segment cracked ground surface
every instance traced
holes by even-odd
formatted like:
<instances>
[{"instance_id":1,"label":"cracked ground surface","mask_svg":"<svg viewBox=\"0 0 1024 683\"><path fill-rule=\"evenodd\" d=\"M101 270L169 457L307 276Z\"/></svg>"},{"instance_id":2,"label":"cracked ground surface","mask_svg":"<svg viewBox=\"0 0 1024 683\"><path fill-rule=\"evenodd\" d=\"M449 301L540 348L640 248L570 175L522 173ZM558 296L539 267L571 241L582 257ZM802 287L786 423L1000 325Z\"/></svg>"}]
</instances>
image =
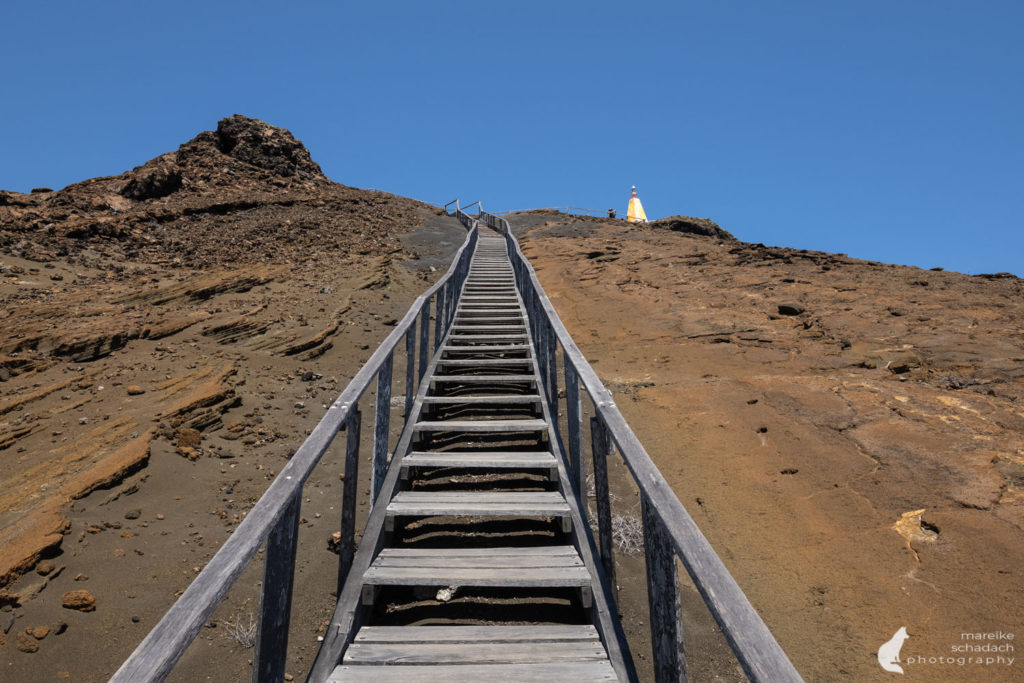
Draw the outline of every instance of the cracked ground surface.
<instances>
[{"instance_id":1,"label":"cracked ground surface","mask_svg":"<svg viewBox=\"0 0 1024 683\"><path fill-rule=\"evenodd\" d=\"M592 219L526 215L512 218L524 250L570 333L616 398L617 404L683 503L807 680L883 680L875 652L901 625L908 628L903 657L948 655L964 631L1024 632L1024 403L1024 286L1017 278L966 275L860 261L843 256L769 247ZM1011 667L905 666L907 680L1019 680L1020 663ZM694 668L704 656L721 659L694 595L684 601L692 646L707 645L710 655L694 654ZM627 631L642 640L647 625L643 597L622 596Z\"/></svg>"}]
</instances>

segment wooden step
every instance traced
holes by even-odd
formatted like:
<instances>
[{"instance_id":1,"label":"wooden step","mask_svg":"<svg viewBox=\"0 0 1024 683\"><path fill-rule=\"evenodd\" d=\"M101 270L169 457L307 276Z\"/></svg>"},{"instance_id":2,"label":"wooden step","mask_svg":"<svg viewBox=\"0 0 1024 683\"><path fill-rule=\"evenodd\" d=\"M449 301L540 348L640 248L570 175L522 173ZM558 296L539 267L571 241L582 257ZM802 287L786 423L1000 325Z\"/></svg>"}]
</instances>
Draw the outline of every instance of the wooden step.
<instances>
[{"instance_id":1,"label":"wooden step","mask_svg":"<svg viewBox=\"0 0 1024 683\"><path fill-rule=\"evenodd\" d=\"M530 345L524 344L492 345L460 346L455 346L446 344L441 348L445 352L454 352L463 353L467 352L478 353L522 352L531 350Z\"/></svg>"},{"instance_id":2,"label":"wooden step","mask_svg":"<svg viewBox=\"0 0 1024 683\"><path fill-rule=\"evenodd\" d=\"M557 463L553 454L546 451L488 451L452 452L412 451L403 457L401 464L401 478L406 481L409 477L409 470L413 467L436 468L457 468L507 471L546 470L550 481L558 481Z\"/></svg>"},{"instance_id":3,"label":"wooden step","mask_svg":"<svg viewBox=\"0 0 1024 683\"><path fill-rule=\"evenodd\" d=\"M507 334L495 335L479 334L467 335L451 334L448 338L449 342L455 341L460 342L471 342L488 341L492 342L501 341L524 341L528 338L525 332L518 334ZM468 346L463 348L476 348Z\"/></svg>"},{"instance_id":4,"label":"wooden step","mask_svg":"<svg viewBox=\"0 0 1024 683\"><path fill-rule=\"evenodd\" d=\"M538 395L473 395L469 396L426 396L422 401L424 405L494 405L501 406L506 405L541 404L542 398Z\"/></svg>"},{"instance_id":5,"label":"wooden step","mask_svg":"<svg viewBox=\"0 0 1024 683\"><path fill-rule=\"evenodd\" d=\"M368 586L426 586L519 587L545 588L552 587L583 588L591 585L591 575L573 546L552 546L497 548L383 548L363 576L364 589Z\"/></svg>"},{"instance_id":6,"label":"wooden step","mask_svg":"<svg viewBox=\"0 0 1024 683\"><path fill-rule=\"evenodd\" d=\"M481 419L479 420L455 420L423 421L417 422L414 426L414 432L455 432L478 433L524 433L546 431L548 424L546 420L540 419Z\"/></svg>"},{"instance_id":7,"label":"wooden step","mask_svg":"<svg viewBox=\"0 0 1024 683\"><path fill-rule=\"evenodd\" d=\"M470 323L474 324L479 323L499 324L504 323L522 323L526 317L525 315L466 315L466 313L458 313L455 317L455 325Z\"/></svg>"},{"instance_id":8,"label":"wooden step","mask_svg":"<svg viewBox=\"0 0 1024 683\"><path fill-rule=\"evenodd\" d=\"M547 469L557 467L555 457L550 451L486 451L452 452L412 451L402 459L402 467L439 467L517 469Z\"/></svg>"},{"instance_id":9,"label":"wooden step","mask_svg":"<svg viewBox=\"0 0 1024 683\"><path fill-rule=\"evenodd\" d=\"M437 362L439 366L501 366L507 365L532 366L533 362L533 358L510 358L506 359L496 358L483 358L479 359L441 359Z\"/></svg>"},{"instance_id":10,"label":"wooden step","mask_svg":"<svg viewBox=\"0 0 1024 683\"><path fill-rule=\"evenodd\" d=\"M469 302L461 302L458 306L458 312L466 309L475 310L495 308L496 309L521 308L518 300L512 301L511 297L507 297L511 300L501 303L493 304Z\"/></svg>"},{"instance_id":11,"label":"wooden step","mask_svg":"<svg viewBox=\"0 0 1024 683\"><path fill-rule=\"evenodd\" d=\"M518 303L519 299L515 293L510 294L466 294L460 300L461 303L486 303L490 302L503 303Z\"/></svg>"},{"instance_id":12,"label":"wooden step","mask_svg":"<svg viewBox=\"0 0 1024 683\"><path fill-rule=\"evenodd\" d=\"M378 675L402 674L392 680L410 683L417 681L460 681L479 680L494 683L501 681L616 681L605 649L593 625L537 625L363 626L346 652L341 665L333 671L330 681L381 680Z\"/></svg>"},{"instance_id":13,"label":"wooden step","mask_svg":"<svg viewBox=\"0 0 1024 683\"><path fill-rule=\"evenodd\" d=\"M608 661L584 661L578 662L523 663L512 664L480 665L467 664L445 665L433 664L421 666L364 666L343 664L336 667L328 680L329 683L418 683L422 682L439 683L551 683L559 681L571 681L575 683L595 683L619 680Z\"/></svg>"},{"instance_id":14,"label":"wooden step","mask_svg":"<svg viewBox=\"0 0 1024 683\"><path fill-rule=\"evenodd\" d=\"M518 325L503 325L499 324L493 325L466 325L454 324L451 329L455 331L463 333L468 332L514 332L525 329L525 323Z\"/></svg>"},{"instance_id":15,"label":"wooden step","mask_svg":"<svg viewBox=\"0 0 1024 683\"><path fill-rule=\"evenodd\" d=\"M507 375L436 375L430 377L431 386L438 383L451 384L494 383L524 382L535 383L536 379L535 375L529 374L511 374Z\"/></svg>"},{"instance_id":16,"label":"wooden step","mask_svg":"<svg viewBox=\"0 0 1024 683\"><path fill-rule=\"evenodd\" d=\"M519 314L520 319L524 315L519 306L505 308L492 308L488 307L476 309L469 309L459 308L456 313L456 317L467 317L473 319L495 317L510 317Z\"/></svg>"},{"instance_id":17,"label":"wooden step","mask_svg":"<svg viewBox=\"0 0 1024 683\"><path fill-rule=\"evenodd\" d=\"M389 518L402 517L470 516L481 517L517 517L521 518L544 517L558 517L569 520L569 507L562 494L556 491L527 492L511 491L400 491L392 499L385 510Z\"/></svg>"}]
</instances>

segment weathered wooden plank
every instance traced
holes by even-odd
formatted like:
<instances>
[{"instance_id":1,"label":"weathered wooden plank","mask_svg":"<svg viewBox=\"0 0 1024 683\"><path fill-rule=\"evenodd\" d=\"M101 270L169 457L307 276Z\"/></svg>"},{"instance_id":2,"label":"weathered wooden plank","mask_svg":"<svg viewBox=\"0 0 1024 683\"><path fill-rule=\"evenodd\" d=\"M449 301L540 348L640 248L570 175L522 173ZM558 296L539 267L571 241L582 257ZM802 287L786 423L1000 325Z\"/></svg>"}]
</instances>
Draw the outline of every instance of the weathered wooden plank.
<instances>
[{"instance_id":1,"label":"weathered wooden plank","mask_svg":"<svg viewBox=\"0 0 1024 683\"><path fill-rule=\"evenodd\" d=\"M443 517L456 516L530 518L565 517L569 516L569 509L563 505L524 501L504 503L479 501L444 502L432 503L424 501L417 502L400 500L392 502L386 510L389 517Z\"/></svg>"},{"instance_id":2,"label":"weathered wooden plank","mask_svg":"<svg viewBox=\"0 0 1024 683\"><path fill-rule=\"evenodd\" d=\"M461 366L530 366L534 363L532 358L480 358L476 359L442 359L438 361L438 367Z\"/></svg>"},{"instance_id":3,"label":"weathered wooden plank","mask_svg":"<svg viewBox=\"0 0 1024 683\"><path fill-rule=\"evenodd\" d=\"M526 333L518 334L498 334L494 335L484 334L464 335L452 333L447 339L451 342L462 342L467 343L471 342L475 344L481 342L494 342L503 341L514 342L525 341L527 337ZM474 348L468 346L464 348Z\"/></svg>"},{"instance_id":4,"label":"weathered wooden plank","mask_svg":"<svg viewBox=\"0 0 1024 683\"><path fill-rule=\"evenodd\" d=\"M571 681L575 683L592 683L617 681L618 677L607 661L585 661L581 662L553 662L532 664L500 665L478 665L470 664L403 666L386 666L338 665L328 678L328 683L411 683L415 682L448 683L491 682L500 681L504 683L551 683L559 681Z\"/></svg>"},{"instance_id":5,"label":"weathered wooden plank","mask_svg":"<svg viewBox=\"0 0 1024 683\"><path fill-rule=\"evenodd\" d=\"M429 396L424 398L423 403L427 405L433 404L500 405L538 404L542 399L537 395L473 395L469 396Z\"/></svg>"},{"instance_id":6,"label":"weathered wooden plank","mask_svg":"<svg viewBox=\"0 0 1024 683\"><path fill-rule=\"evenodd\" d=\"M374 437L372 467L372 493L371 504L375 503L382 485L387 462L389 435L391 388L393 355L389 354L386 360L382 365L378 377L375 414Z\"/></svg>"},{"instance_id":7,"label":"weathered wooden plank","mask_svg":"<svg viewBox=\"0 0 1024 683\"><path fill-rule=\"evenodd\" d=\"M512 572L508 567L484 568L448 566L444 567L380 567L373 565L363 574L364 585L388 586L446 586L450 585L484 587L503 587L568 588L589 587L590 577L587 567L542 567L536 568L514 567Z\"/></svg>"},{"instance_id":8,"label":"weathered wooden plank","mask_svg":"<svg viewBox=\"0 0 1024 683\"><path fill-rule=\"evenodd\" d=\"M487 328L508 326L523 327L524 319L521 315L498 316L469 316L461 315L456 317L454 325L458 327L472 326L487 327Z\"/></svg>"},{"instance_id":9,"label":"weathered wooden plank","mask_svg":"<svg viewBox=\"0 0 1024 683\"><path fill-rule=\"evenodd\" d=\"M440 555L439 554L411 557L390 555L378 556L373 565L379 569L406 567L424 569L435 568L441 573L452 570L469 568L476 569L515 569L519 568L536 569L561 569L567 567L583 567L583 562L578 556L534 555L521 554L513 555L480 555L456 558L448 555Z\"/></svg>"},{"instance_id":10,"label":"weathered wooden plank","mask_svg":"<svg viewBox=\"0 0 1024 683\"><path fill-rule=\"evenodd\" d=\"M508 503L520 501L541 502L561 505L565 504L565 499L559 491L471 491L449 490L427 491L415 490L399 492L392 500L397 501L438 501L449 502L472 501L502 503Z\"/></svg>"},{"instance_id":11,"label":"weathered wooden plank","mask_svg":"<svg viewBox=\"0 0 1024 683\"><path fill-rule=\"evenodd\" d=\"M383 548L377 557L417 557L434 556L441 554L450 558L472 558L498 556L521 556L525 555L541 557L579 557L577 550L572 545L544 545L544 546L488 547L453 547L441 549L433 548L398 547Z\"/></svg>"},{"instance_id":12,"label":"weathered wooden plank","mask_svg":"<svg viewBox=\"0 0 1024 683\"><path fill-rule=\"evenodd\" d=\"M646 499L642 499L642 513L651 638L652 642L652 655L656 683L676 683L686 680L686 665L683 647L683 631L675 554L659 519L654 515L650 505Z\"/></svg>"},{"instance_id":13,"label":"weathered wooden plank","mask_svg":"<svg viewBox=\"0 0 1024 683\"><path fill-rule=\"evenodd\" d=\"M468 644L498 642L523 642L546 643L550 641L570 642L575 641L592 641L600 637L592 624L569 625L535 624L531 625L456 625L434 626L364 626L357 634L354 642L361 643L443 643L450 642Z\"/></svg>"},{"instance_id":14,"label":"weathered wooden plank","mask_svg":"<svg viewBox=\"0 0 1024 683\"><path fill-rule=\"evenodd\" d=\"M350 570L355 550L354 534L358 491L358 472L361 420L361 411L357 408L350 413L346 426L346 436L347 436L340 533L337 593L339 595Z\"/></svg>"},{"instance_id":15,"label":"weathered wooden plank","mask_svg":"<svg viewBox=\"0 0 1024 683\"><path fill-rule=\"evenodd\" d=\"M414 424L414 431L419 432L457 432L490 433L532 432L543 431L547 428L547 421L540 419L482 419L477 421L467 420L421 421Z\"/></svg>"},{"instance_id":16,"label":"weathered wooden plank","mask_svg":"<svg viewBox=\"0 0 1024 683\"><path fill-rule=\"evenodd\" d=\"M503 301L491 304L485 303L473 303L473 296L464 296L460 301L457 311L462 312L501 310L521 310L521 305L517 297L502 297Z\"/></svg>"},{"instance_id":17,"label":"weathered wooden plank","mask_svg":"<svg viewBox=\"0 0 1024 683\"><path fill-rule=\"evenodd\" d=\"M479 319L481 318L486 319L492 317L506 318L511 317L525 318L525 314L518 305L510 306L496 306L483 306L472 308L459 308L457 312L457 318Z\"/></svg>"},{"instance_id":18,"label":"weathered wooden plank","mask_svg":"<svg viewBox=\"0 0 1024 683\"><path fill-rule=\"evenodd\" d=\"M457 643L353 643L345 653L344 664L394 665L437 664L505 664L536 663L570 661L607 660L607 654L599 639L588 641L557 642L548 647L538 648L536 643L477 643L473 644Z\"/></svg>"},{"instance_id":19,"label":"weathered wooden plank","mask_svg":"<svg viewBox=\"0 0 1024 683\"><path fill-rule=\"evenodd\" d=\"M595 489L595 501L597 510L599 545L602 563L611 585L616 586L615 560L613 546L607 459L609 448L608 434L600 417L594 417L590 420Z\"/></svg>"},{"instance_id":20,"label":"weathered wooden plank","mask_svg":"<svg viewBox=\"0 0 1024 683\"><path fill-rule=\"evenodd\" d=\"M481 383L490 384L514 382L527 382L533 384L536 379L534 375L520 374L509 374L505 375L438 375L432 376L429 380L431 384L450 383L462 384L471 383Z\"/></svg>"},{"instance_id":21,"label":"weathered wooden plank","mask_svg":"<svg viewBox=\"0 0 1024 683\"><path fill-rule=\"evenodd\" d=\"M402 467L445 467L475 469L550 469L557 466L557 462L553 454L545 452L503 453L447 453L417 452L408 454L404 457L402 463Z\"/></svg>"},{"instance_id":22,"label":"weathered wooden plank","mask_svg":"<svg viewBox=\"0 0 1024 683\"><path fill-rule=\"evenodd\" d=\"M252 681L260 683L281 681L285 673L286 657L294 576L294 568L298 537L299 512L301 501L300 495L296 495L287 507L281 520L272 530L267 541L261 599L259 630L252 670Z\"/></svg>"},{"instance_id":23,"label":"weathered wooden plank","mask_svg":"<svg viewBox=\"0 0 1024 683\"><path fill-rule=\"evenodd\" d=\"M513 332L525 330L525 324L507 325L500 324L490 325L468 325L455 323L451 329L460 333L473 332Z\"/></svg>"}]
</instances>

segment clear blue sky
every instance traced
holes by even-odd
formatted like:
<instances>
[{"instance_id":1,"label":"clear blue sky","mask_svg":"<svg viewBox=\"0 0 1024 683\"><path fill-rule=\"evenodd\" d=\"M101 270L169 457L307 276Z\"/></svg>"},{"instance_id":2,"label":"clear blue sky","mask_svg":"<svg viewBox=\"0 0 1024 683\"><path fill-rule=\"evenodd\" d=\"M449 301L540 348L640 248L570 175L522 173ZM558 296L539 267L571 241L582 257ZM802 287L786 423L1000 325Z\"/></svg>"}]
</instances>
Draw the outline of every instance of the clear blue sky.
<instances>
[{"instance_id":1,"label":"clear blue sky","mask_svg":"<svg viewBox=\"0 0 1024 683\"><path fill-rule=\"evenodd\" d=\"M293 130L333 180L358 187L373 187L432 202L481 199L489 210L568 205L625 211L630 186L636 184L650 218L679 214L710 217L745 241L839 252L896 263L978 272L1010 271L1024 276L1024 4L1018 0L703 1L661 2L367 2L311 0L300 2L8 2L0 9L2 81L0 116L0 188L25 191L37 185L57 188L92 176L117 174L171 149L236 112Z\"/></svg>"}]
</instances>

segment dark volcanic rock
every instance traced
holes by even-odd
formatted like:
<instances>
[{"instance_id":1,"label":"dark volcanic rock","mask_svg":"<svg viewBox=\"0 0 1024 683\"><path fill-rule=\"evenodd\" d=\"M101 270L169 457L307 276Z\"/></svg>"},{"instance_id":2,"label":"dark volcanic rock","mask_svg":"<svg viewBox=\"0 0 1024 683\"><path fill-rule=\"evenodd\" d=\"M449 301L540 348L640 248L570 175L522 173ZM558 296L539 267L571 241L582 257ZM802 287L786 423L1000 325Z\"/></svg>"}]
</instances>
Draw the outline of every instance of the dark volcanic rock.
<instances>
[{"instance_id":1,"label":"dark volcanic rock","mask_svg":"<svg viewBox=\"0 0 1024 683\"><path fill-rule=\"evenodd\" d=\"M683 233L699 235L729 240L736 240L734 236L720 227L717 223L707 218L697 218L685 216L672 216L651 222L652 227L670 230Z\"/></svg>"},{"instance_id":2,"label":"dark volcanic rock","mask_svg":"<svg viewBox=\"0 0 1024 683\"><path fill-rule=\"evenodd\" d=\"M792 303L778 304L778 311L781 315L794 316L802 314L805 309L798 304Z\"/></svg>"},{"instance_id":3,"label":"dark volcanic rock","mask_svg":"<svg viewBox=\"0 0 1024 683\"><path fill-rule=\"evenodd\" d=\"M147 165L137 170L122 190L121 194L129 199L142 200L157 198L171 194L182 187L182 177L180 169L168 163L151 166Z\"/></svg>"},{"instance_id":4,"label":"dark volcanic rock","mask_svg":"<svg viewBox=\"0 0 1024 683\"><path fill-rule=\"evenodd\" d=\"M217 147L220 151L237 159L271 171L280 176L305 175L323 176L321 168L312 160L308 150L287 130L270 125L258 120L236 114L220 121L215 134Z\"/></svg>"}]
</instances>

